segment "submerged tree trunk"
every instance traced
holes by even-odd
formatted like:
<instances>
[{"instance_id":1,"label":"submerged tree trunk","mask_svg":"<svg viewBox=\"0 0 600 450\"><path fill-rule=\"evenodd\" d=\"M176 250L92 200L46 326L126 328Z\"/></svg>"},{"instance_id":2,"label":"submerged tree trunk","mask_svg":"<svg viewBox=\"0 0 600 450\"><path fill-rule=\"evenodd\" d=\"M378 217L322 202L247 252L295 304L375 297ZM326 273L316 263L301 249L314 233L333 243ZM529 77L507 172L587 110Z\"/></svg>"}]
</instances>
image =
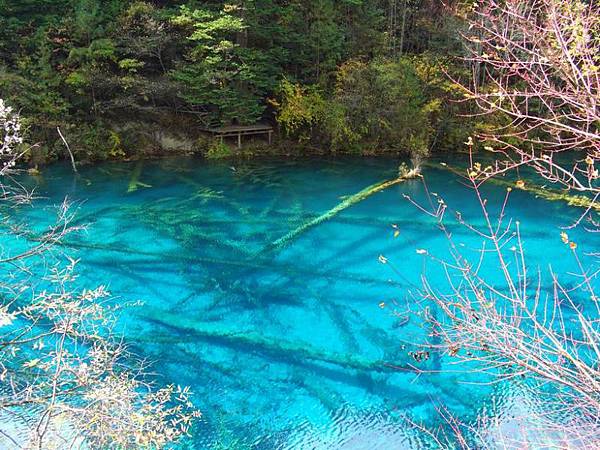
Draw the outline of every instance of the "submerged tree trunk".
<instances>
[{"instance_id":1,"label":"submerged tree trunk","mask_svg":"<svg viewBox=\"0 0 600 450\"><path fill-rule=\"evenodd\" d=\"M283 247L293 240L305 231L330 219L338 214L342 211L364 200L373 194L384 190L390 187L403 182L413 177L411 173L407 173L394 179L374 184L351 196L331 209L319 216L301 225L275 241L267 245L261 253L265 253L279 249Z\"/></svg>"}]
</instances>

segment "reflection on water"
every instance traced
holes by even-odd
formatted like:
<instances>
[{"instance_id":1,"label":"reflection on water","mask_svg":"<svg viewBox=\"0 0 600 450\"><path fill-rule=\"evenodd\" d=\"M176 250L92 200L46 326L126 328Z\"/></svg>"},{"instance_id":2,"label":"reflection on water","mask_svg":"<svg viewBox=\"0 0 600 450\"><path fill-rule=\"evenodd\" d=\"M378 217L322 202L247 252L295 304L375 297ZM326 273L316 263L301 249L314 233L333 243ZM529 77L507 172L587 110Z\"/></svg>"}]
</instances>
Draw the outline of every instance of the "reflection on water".
<instances>
[{"instance_id":1,"label":"reflection on water","mask_svg":"<svg viewBox=\"0 0 600 450\"><path fill-rule=\"evenodd\" d=\"M57 204L65 194L79 202L78 222L90 224L89 231L68 240L68 253L82 258L80 281L88 286L107 281L117 301L142 300L145 306L126 309L118 325L134 351L154 362L153 368L162 379L191 386L204 418L181 448L214 449L374 449L437 448L425 435L418 436L402 421L405 416L434 427L440 421L436 407L442 404L459 417L471 421L484 412L501 417L516 388L504 385L490 385L479 375L465 373L438 354L417 366L432 373L415 376L408 353L429 334L418 316L410 314L423 270L429 271L433 283L442 282L441 274L417 249L439 256L447 255L447 244L431 219L403 200L403 193L423 200L423 184L417 179L378 193L299 235L284 247L264 251L280 237L375 182L394 177L398 162L390 159L358 159L274 162L267 161L212 163L188 158L138 164L108 164L82 170L81 178L75 180L64 166L50 167L37 182L47 205ZM574 267L559 237L559 226L569 224L578 214L561 204L542 201L522 192L515 192L508 214L519 219L530 264L549 265L562 276ZM476 205L468 190L448 171L429 168L425 173L429 190L441 194L448 204L477 221ZM469 252L481 245L478 237L456 227L453 238ZM492 185L485 190L490 205L499 202L505 191ZM45 210L27 211L40 224L47 219ZM378 255L385 255L389 264L380 264ZM494 277L493 264L487 270Z\"/></svg>"}]
</instances>

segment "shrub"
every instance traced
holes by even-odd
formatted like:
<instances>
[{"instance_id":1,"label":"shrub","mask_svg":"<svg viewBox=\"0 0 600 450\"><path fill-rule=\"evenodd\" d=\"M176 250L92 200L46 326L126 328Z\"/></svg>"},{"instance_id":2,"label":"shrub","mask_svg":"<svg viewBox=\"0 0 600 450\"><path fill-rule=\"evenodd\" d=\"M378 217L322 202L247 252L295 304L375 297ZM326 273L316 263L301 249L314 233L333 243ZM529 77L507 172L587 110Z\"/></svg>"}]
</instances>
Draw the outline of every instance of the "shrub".
<instances>
[{"instance_id":1,"label":"shrub","mask_svg":"<svg viewBox=\"0 0 600 450\"><path fill-rule=\"evenodd\" d=\"M218 139L215 139L210 145L206 153L206 157L210 159L217 159L228 158L233 156L233 152L231 148L225 143Z\"/></svg>"}]
</instances>

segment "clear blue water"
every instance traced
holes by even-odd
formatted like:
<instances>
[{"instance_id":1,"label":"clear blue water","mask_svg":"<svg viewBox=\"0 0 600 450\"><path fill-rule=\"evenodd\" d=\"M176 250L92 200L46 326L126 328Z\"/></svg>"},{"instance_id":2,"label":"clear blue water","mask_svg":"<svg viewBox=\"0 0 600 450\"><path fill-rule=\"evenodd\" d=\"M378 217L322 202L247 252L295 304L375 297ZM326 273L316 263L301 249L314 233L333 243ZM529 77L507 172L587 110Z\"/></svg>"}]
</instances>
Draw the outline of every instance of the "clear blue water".
<instances>
[{"instance_id":1,"label":"clear blue water","mask_svg":"<svg viewBox=\"0 0 600 450\"><path fill-rule=\"evenodd\" d=\"M403 193L424 200L423 184L417 179L381 192L304 232L282 249L262 251L278 238L375 182L394 177L399 163L394 159L353 159L288 161L210 162L191 158L126 164L106 164L82 169L78 179L60 164L43 170L43 176L26 179L43 198L36 204L49 208L67 196L77 204L77 222L89 224L89 231L68 238L67 254L81 258L79 283L89 286L107 282L116 302L141 300L145 305L124 309L118 326L133 351L150 360L159 380L190 386L203 417L181 448L210 449L370 449L437 448L423 436L415 436L402 421L405 414L432 427L440 424L436 407L442 404L464 421L485 414L507 414L512 386L471 383L483 379L465 373L437 355L417 365L434 373L418 375L400 368L416 362L407 354L429 334L419 317L409 313L424 270L434 283L445 284L433 262L415 251L420 248L441 257L448 255L448 244L431 219L403 199ZM529 265L552 269L565 278L575 267L570 253L560 241L560 227L571 224L581 211L519 191L512 195L508 215L520 221ZM424 172L430 191L441 194L450 206L479 222L474 195L449 171L429 167ZM456 226L453 237L468 253L479 246L481 239ZM490 205L497 205L506 190L490 185L484 190ZM41 224L48 221L48 208L27 210L29 217ZM136 168L141 170L136 190L127 189ZM583 243L582 231L570 230L570 238ZM494 276L494 262L484 269ZM596 243L586 236L590 252ZM389 264L378 261L384 254ZM393 224L401 233L395 238Z\"/></svg>"}]
</instances>

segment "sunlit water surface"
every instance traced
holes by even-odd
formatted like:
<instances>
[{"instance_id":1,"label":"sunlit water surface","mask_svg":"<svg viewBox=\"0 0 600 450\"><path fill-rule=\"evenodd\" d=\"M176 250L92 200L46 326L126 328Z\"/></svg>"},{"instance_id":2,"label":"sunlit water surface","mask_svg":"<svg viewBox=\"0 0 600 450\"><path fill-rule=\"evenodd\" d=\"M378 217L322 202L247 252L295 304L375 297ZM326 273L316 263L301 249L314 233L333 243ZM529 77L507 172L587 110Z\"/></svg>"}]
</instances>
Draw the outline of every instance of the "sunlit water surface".
<instances>
[{"instance_id":1,"label":"sunlit water surface","mask_svg":"<svg viewBox=\"0 0 600 450\"><path fill-rule=\"evenodd\" d=\"M396 176L398 159L327 159L292 161L210 162L194 159L172 159L143 163L107 164L81 169L81 177L75 178L66 166L57 165L44 170L43 175L26 181L36 185L42 206L57 205L66 195L78 205L77 222L90 224L87 232L68 238L67 253L81 259L79 284L89 287L106 282L117 302L142 300L145 305L124 309L118 325L133 352L152 361L159 380L190 386L203 417L180 448L209 449L372 449L437 448L425 435L416 435L402 420L406 417L433 427L441 422L436 407L443 405L460 418L470 421L481 415L509 415L517 403L522 408L525 401L513 386L474 383L487 381L477 374L468 375L446 358L435 355L420 364L407 354L426 340L428 332L413 300L424 271L442 288L448 285L427 254L446 258L449 245L432 218L416 209L402 195L425 201L422 181L410 181L376 194L305 231L280 249L269 244L372 184ZM576 270L572 256L560 239L560 227L571 224L581 211L519 191L513 192L507 215L519 221L529 265L547 271L549 266L569 283L568 272ZM429 190L481 226L474 194L454 175L439 166L424 171ZM481 237L454 226L454 242L471 256L481 244ZM493 211L507 192L491 185L484 192ZM48 210L33 209L28 213L41 223L48 219ZM483 269L497 277L496 262L492 259ZM571 239L582 242L582 232L570 230ZM431 372L416 376L409 364ZM587 235L588 251L597 244Z\"/></svg>"}]
</instances>

